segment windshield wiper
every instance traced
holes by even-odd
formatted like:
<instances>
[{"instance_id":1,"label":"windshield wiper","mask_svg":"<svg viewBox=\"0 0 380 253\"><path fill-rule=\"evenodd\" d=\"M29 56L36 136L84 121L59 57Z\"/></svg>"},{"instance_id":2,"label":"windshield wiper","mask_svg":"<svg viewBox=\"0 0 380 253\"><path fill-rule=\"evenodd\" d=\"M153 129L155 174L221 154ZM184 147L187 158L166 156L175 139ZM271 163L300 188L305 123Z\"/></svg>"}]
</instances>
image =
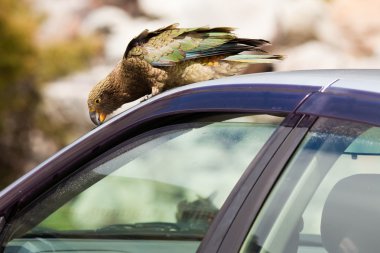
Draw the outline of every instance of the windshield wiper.
<instances>
[{"instance_id":1,"label":"windshield wiper","mask_svg":"<svg viewBox=\"0 0 380 253\"><path fill-rule=\"evenodd\" d=\"M159 239L168 240L202 240L203 237L206 231L203 229L198 229L190 228L187 226L175 223L163 222L148 222L146 223L122 224L114 224L93 230L56 230L40 228L34 228L23 236L23 238L37 238L35 237L44 238L93 238L116 239L154 239L161 240Z\"/></svg>"},{"instance_id":2,"label":"windshield wiper","mask_svg":"<svg viewBox=\"0 0 380 253\"><path fill-rule=\"evenodd\" d=\"M200 228L195 228L191 227L187 224L182 224L166 222L148 222L144 223L124 224L116 224L105 226L94 231L99 234L120 235L127 235L139 237L140 236L147 236L169 238L194 239L201 240L203 237L206 231L204 227Z\"/></svg>"},{"instance_id":3,"label":"windshield wiper","mask_svg":"<svg viewBox=\"0 0 380 253\"><path fill-rule=\"evenodd\" d=\"M175 223L163 222L148 222L146 223L124 224L114 224L103 227L96 230L95 231L99 233L103 233L110 232L114 233L130 231L148 231L167 232L171 232L180 231L181 229L179 225Z\"/></svg>"}]
</instances>

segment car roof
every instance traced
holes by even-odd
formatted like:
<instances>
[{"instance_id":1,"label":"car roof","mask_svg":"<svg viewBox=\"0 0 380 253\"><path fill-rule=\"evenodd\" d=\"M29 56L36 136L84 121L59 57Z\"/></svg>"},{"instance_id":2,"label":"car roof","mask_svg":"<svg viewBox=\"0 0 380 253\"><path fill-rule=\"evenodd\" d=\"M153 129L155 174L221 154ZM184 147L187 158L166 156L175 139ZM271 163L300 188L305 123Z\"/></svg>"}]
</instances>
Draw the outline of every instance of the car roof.
<instances>
[{"instance_id":1,"label":"car roof","mask_svg":"<svg viewBox=\"0 0 380 253\"><path fill-rule=\"evenodd\" d=\"M197 85L206 85L210 86L214 85L237 84L252 84L256 83L265 84L293 85L331 87L360 90L370 92L380 93L380 69L323 69L319 70L304 70L290 71L268 72L243 75L230 77L197 83ZM191 88L191 86L183 86L187 88Z\"/></svg>"}]
</instances>

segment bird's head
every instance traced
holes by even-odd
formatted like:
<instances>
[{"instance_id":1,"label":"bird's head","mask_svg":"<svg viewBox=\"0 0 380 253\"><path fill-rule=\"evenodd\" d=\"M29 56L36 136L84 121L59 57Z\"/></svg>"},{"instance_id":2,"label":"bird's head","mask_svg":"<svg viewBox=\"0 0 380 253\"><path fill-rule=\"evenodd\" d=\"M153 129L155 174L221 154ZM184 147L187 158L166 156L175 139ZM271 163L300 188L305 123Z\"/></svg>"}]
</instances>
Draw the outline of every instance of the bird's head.
<instances>
[{"instance_id":1,"label":"bird's head","mask_svg":"<svg viewBox=\"0 0 380 253\"><path fill-rule=\"evenodd\" d=\"M120 107L124 102L125 94L118 90L118 86L115 85L110 78L106 78L98 83L90 92L87 100L89 113L91 119L94 124L99 125L103 123L107 116Z\"/></svg>"}]
</instances>

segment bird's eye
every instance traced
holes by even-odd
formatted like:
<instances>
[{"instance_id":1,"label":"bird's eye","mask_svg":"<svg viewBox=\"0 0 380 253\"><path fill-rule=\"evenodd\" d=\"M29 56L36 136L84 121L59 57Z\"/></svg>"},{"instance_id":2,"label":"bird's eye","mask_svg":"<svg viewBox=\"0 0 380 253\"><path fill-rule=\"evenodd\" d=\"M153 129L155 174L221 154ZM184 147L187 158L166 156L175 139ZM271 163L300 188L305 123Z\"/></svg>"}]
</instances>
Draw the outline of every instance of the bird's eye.
<instances>
[{"instance_id":1,"label":"bird's eye","mask_svg":"<svg viewBox=\"0 0 380 253\"><path fill-rule=\"evenodd\" d=\"M100 103L100 99L96 99L95 102L95 103L99 104Z\"/></svg>"}]
</instances>

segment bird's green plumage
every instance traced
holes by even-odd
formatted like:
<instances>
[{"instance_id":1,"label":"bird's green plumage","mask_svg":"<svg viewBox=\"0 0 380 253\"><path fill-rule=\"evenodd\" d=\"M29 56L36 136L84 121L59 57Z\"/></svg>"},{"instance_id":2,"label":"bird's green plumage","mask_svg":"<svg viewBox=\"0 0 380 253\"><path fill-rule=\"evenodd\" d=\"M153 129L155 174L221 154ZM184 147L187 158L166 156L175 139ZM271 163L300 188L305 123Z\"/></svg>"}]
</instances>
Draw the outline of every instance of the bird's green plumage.
<instances>
[{"instance_id":1,"label":"bird's green plumage","mask_svg":"<svg viewBox=\"0 0 380 253\"><path fill-rule=\"evenodd\" d=\"M260 48L270 42L259 39L239 38L233 32L234 28L226 27L212 27L178 28L177 23L151 32L145 30L132 40L128 45L122 59L108 76L97 84L89 94L88 105L91 116L95 123L101 123L107 115L118 108L123 104L137 99L150 93L153 95L171 88L195 82L203 81L241 73L251 63L266 63L281 59L281 55L269 55ZM248 50L254 54L242 53ZM96 118L95 114L100 115Z\"/></svg>"},{"instance_id":2,"label":"bird's green plumage","mask_svg":"<svg viewBox=\"0 0 380 253\"><path fill-rule=\"evenodd\" d=\"M176 24L151 32L145 31L132 40L124 56L129 57L140 54L143 59L154 66L172 66L179 62L205 57L225 55L226 57L245 51L262 51L257 48L269 42L264 40L246 39L241 39L232 34L233 28L225 27L210 28L206 27L190 28L178 28Z\"/></svg>"}]
</instances>

